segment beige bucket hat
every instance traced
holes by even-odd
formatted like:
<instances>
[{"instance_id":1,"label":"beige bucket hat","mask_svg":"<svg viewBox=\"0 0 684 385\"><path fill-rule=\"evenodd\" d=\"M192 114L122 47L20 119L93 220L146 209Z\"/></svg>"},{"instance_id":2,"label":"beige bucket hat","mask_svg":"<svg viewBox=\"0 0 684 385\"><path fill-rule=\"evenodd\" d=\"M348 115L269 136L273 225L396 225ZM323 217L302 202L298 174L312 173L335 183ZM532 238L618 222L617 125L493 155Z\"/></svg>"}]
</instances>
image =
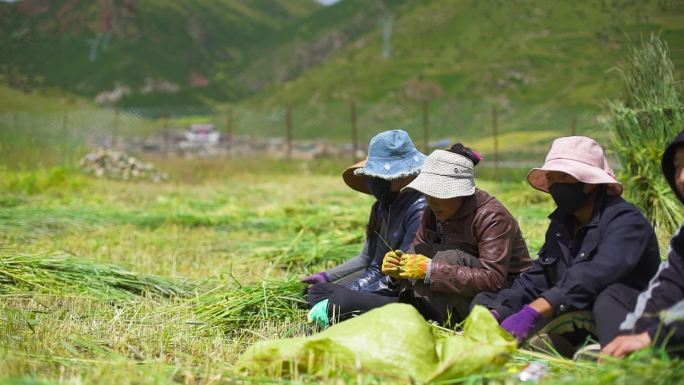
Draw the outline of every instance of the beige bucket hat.
<instances>
[{"instance_id":1,"label":"beige bucket hat","mask_svg":"<svg viewBox=\"0 0 684 385\"><path fill-rule=\"evenodd\" d=\"M621 195L624 186L617 180L604 155L604 151L596 141L590 138L582 136L571 136L555 139L543 165L541 168L534 168L527 174L527 180L532 187L543 192L549 193L546 174L551 171L563 172L572 176L581 182L589 184L607 184L610 195Z\"/></svg>"},{"instance_id":2,"label":"beige bucket hat","mask_svg":"<svg viewBox=\"0 0 684 385\"><path fill-rule=\"evenodd\" d=\"M404 189L414 189L426 195L440 199L448 199L463 196L469 196L475 194L474 171L474 165L472 161L466 157L452 152L438 149L434 151L426 158L424 163L420 170L420 174L409 184Z\"/></svg>"}]
</instances>

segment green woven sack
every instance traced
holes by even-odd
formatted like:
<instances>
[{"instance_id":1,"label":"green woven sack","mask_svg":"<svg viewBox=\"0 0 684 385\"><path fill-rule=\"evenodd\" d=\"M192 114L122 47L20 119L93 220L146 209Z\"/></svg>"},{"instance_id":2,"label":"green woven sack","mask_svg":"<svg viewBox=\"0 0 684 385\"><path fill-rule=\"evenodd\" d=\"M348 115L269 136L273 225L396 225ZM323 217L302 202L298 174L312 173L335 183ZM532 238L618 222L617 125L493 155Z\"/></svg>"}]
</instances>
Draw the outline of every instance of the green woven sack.
<instances>
[{"instance_id":1,"label":"green woven sack","mask_svg":"<svg viewBox=\"0 0 684 385\"><path fill-rule=\"evenodd\" d=\"M359 373L380 376L400 382L421 383L460 377L492 365L502 365L515 349L515 341L500 328L487 309L476 307L465 322L463 335L445 336L434 332L432 328L412 306L401 304L391 304L368 312L360 316L335 325L322 332L309 337L258 342L249 348L236 363L235 370L242 375L273 377L295 377L300 373L332 378L340 373Z\"/></svg>"}]
</instances>

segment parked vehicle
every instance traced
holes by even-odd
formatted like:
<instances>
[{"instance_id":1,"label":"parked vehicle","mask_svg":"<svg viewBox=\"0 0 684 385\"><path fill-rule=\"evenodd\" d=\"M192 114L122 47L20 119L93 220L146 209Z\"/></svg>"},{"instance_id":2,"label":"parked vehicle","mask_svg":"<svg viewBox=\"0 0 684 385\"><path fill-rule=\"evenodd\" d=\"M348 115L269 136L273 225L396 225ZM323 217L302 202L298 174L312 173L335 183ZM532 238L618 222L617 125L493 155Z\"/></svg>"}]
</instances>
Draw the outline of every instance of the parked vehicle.
<instances>
[{"instance_id":1,"label":"parked vehicle","mask_svg":"<svg viewBox=\"0 0 684 385\"><path fill-rule=\"evenodd\" d=\"M215 128L213 124L192 124L188 131L185 134L186 139L190 146L214 146L218 145L220 138L220 134Z\"/></svg>"}]
</instances>

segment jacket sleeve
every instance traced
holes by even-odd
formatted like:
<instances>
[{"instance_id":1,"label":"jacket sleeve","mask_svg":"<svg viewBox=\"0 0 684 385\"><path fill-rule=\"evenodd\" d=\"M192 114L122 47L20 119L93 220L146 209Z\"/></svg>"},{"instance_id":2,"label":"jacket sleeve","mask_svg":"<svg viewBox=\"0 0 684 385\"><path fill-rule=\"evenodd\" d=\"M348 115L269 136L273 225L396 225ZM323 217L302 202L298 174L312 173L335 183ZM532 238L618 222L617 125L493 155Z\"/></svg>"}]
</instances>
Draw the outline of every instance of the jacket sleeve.
<instances>
[{"instance_id":1,"label":"jacket sleeve","mask_svg":"<svg viewBox=\"0 0 684 385\"><path fill-rule=\"evenodd\" d=\"M513 241L518 230L517 223L507 213L493 210L488 210L479 218L474 219L473 227L478 244L480 267L470 267L436 260L432 260L430 275L430 288L438 292L453 293L467 297L471 297L480 292L498 292L505 287Z\"/></svg>"},{"instance_id":2,"label":"jacket sleeve","mask_svg":"<svg viewBox=\"0 0 684 385\"><path fill-rule=\"evenodd\" d=\"M503 320L520 309L526 304L528 304L540 296L542 292L548 289L547 281L544 274L543 267L537 260L534 260L532 267L515 280L509 288L504 289L497 294L484 293L475 297L473 304L481 305L497 311Z\"/></svg>"},{"instance_id":3,"label":"jacket sleeve","mask_svg":"<svg viewBox=\"0 0 684 385\"><path fill-rule=\"evenodd\" d=\"M648 332L653 342L658 345L675 343L680 344L684 343L684 261L682 257L684 249L684 236L680 232L673 237L667 261L662 262L657 273L650 283L647 289L639 295L634 311L628 315L620 326L621 332L641 333L645 331Z\"/></svg>"},{"instance_id":4,"label":"jacket sleeve","mask_svg":"<svg viewBox=\"0 0 684 385\"><path fill-rule=\"evenodd\" d=\"M417 243L426 243L423 239L423 228L422 219L426 205L424 199L420 199L413 204L404 219L402 226L404 233L400 248L403 252L407 252L417 241L420 231L420 241Z\"/></svg>"},{"instance_id":5,"label":"jacket sleeve","mask_svg":"<svg viewBox=\"0 0 684 385\"><path fill-rule=\"evenodd\" d=\"M365 270L361 276L356 280L348 285L347 284L347 288L357 291L361 291L366 287L382 278L384 276L381 271L381 261L380 264L377 261L378 258L373 258L369 255L369 265L365 267ZM367 251L369 246L370 241L367 241L364 247Z\"/></svg>"},{"instance_id":6,"label":"jacket sleeve","mask_svg":"<svg viewBox=\"0 0 684 385\"><path fill-rule=\"evenodd\" d=\"M385 253L380 253L371 261L366 271L361 278L347 287L351 289L359 291L367 291L383 295L390 295L396 287L396 282L392 279L382 273L382 264ZM410 206L402 220L401 227L403 236L397 241L392 242L392 245L398 244L401 251L406 252L411 248L411 244L415 238L417 229L420 225L424 207L425 207L424 199L419 199Z\"/></svg>"},{"instance_id":7,"label":"jacket sleeve","mask_svg":"<svg viewBox=\"0 0 684 385\"><path fill-rule=\"evenodd\" d=\"M646 330L649 334L654 345L668 349L673 348L676 350L682 350L684 342L684 299L670 308L660 312L658 317L660 322L651 326Z\"/></svg>"},{"instance_id":8,"label":"jacket sleeve","mask_svg":"<svg viewBox=\"0 0 684 385\"><path fill-rule=\"evenodd\" d=\"M642 258L653 251L648 250L656 240L652 228L645 218L637 210L624 210L610 218L603 229L599 229L603 234L593 232L599 239L588 239L589 233L584 240L581 252L576 258L581 259L568 268L556 283L548 290L540 295L551 304L554 313L560 313L573 309L586 309L592 304L599 293L605 289L608 285L619 281L632 272ZM585 243L589 246L594 249L585 248Z\"/></svg>"},{"instance_id":9,"label":"jacket sleeve","mask_svg":"<svg viewBox=\"0 0 684 385\"><path fill-rule=\"evenodd\" d=\"M368 251L369 242L366 240L360 253L360 254L350 259L343 263L325 271L331 282L336 281L357 271L367 269L372 261Z\"/></svg>"},{"instance_id":10,"label":"jacket sleeve","mask_svg":"<svg viewBox=\"0 0 684 385\"><path fill-rule=\"evenodd\" d=\"M421 218L416 225L416 229L414 237L409 246L405 251L408 253L414 253L415 245L420 244L428 243L426 233L425 212L430 208L426 208L422 213Z\"/></svg>"}]
</instances>

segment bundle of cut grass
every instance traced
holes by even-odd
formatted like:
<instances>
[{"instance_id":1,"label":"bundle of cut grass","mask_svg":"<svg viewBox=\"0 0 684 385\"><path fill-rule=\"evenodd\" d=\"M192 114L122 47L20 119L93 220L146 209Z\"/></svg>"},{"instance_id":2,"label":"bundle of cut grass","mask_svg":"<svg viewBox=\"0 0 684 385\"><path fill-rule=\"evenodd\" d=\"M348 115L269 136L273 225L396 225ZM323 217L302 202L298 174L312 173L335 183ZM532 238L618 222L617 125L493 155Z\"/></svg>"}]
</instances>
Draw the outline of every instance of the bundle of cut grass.
<instances>
[{"instance_id":1,"label":"bundle of cut grass","mask_svg":"<svg viewBox=\"0 0 684 385\"><path fill-rule=\"evenodd\" d=\"M239 286L227 292L212 291L197 298L196 312L202 320L221 327L225 331L246 328L252 328L268 320L278 320L295 319L301 316L301 305L306 303L303 296L303 285L296 280L276 281L266 281L252 286Z\"/></svg>"},{"instance_id":2,"label":"bundle of cut grass","mask_svg":"<svg viewBox=\"0 0 684 385\"><path fill-rule=\"evenodd\" d=\"M638 47L633 47L630 60L618 68L624 84L625 92L624 101L614 101L609 104L615 151L623 167L622 179L626 186L625 193L628 198L643 210L661 236L667 236L675 231L682 219L677 202L660 170L660 158L666 146L683 127L683 107L677 95L674 73L674 67L668 56L667 46L655 35Z\"/></svg>"},{"instance_id":3,"label":"bundle of cut grass","mask_svg":"<svg viewBox=\"0 0 684 385\"><path fill-rule=\"evenodd\" d=\"M0 249L0 292L12 292L26 290L44 291L53 293L74 292L108 298L122 299L129 298L134 295L154 295L166 297L182 297L190 295L193 287L188 284L161 277L131 272L114 265L103 265L81 260L68 255L30 254L11 253Z\"/></svg>"}]
</instances>

